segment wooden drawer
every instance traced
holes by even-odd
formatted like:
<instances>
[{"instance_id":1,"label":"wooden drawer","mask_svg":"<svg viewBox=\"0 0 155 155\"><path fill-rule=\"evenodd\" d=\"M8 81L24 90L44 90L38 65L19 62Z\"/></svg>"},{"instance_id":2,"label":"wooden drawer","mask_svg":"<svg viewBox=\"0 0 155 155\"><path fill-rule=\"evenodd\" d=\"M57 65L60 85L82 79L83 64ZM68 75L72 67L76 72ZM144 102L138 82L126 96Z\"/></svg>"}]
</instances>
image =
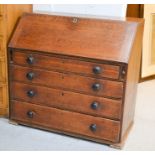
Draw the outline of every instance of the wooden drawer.
<instances>
[{"instance_id":1,"label":"wooden drawer","mask_svg":"<svg viewBox=\"0 0 155 155\"><path fill-rule=\"evenodd\" d=\"M100 97L96 97L77 93L55 89L44 87L30 85L16 82L11 83L11 90L14 90L11 95L11 99L16 100L22 100L27 102L36 103L42 105L50 106L62 109L64 109L82 113L89 114L96 116L106 117L114 119L120 119L121 115L121 101L119 100L113 100Z\"/></svg>"},{"instance_id":2,"label":"wooden drawer","mask_svg":"<svg viewBox=\"0 0 155 155\"><path fill-rule=\"evenodd\" d=\"M117 121L96 117L91 116L78 113L61 110L55 108L51 108L28 103L15 101L11 101L12 105L11 110L11 119L18 121L20 121L30 125L36 125L44 127L51 129L56 129L54 130L69 132L95 138L102 139L114 142L119 142L120 123Z\"/></svg>"},{"instance_id":3,"label":"wooden drawer","mask_svg":"<svg viewBox=\"0 0 155 155\"><path fill-rule=\"evenodd\" d=\"M11 74L12 80L23 82L26 82L35 84L39 84L44 85L50 87L59 88L82 93L100 96L106 97L110 97L119 99L122 98L123 90L123 83L121 82L106 80L97 79L93 78L80 76L68 73L63 73L51 71L44 70L38 69L32 69L30 68L12 65L11 70L12 73ZM33 76L31 80L31 75Z\"/></svg>"},{"instance_id":4,"label":"wooden drawer","mask_svg":"<svg viewBox=\"0 0 155 155\"><path fill-rule=\"evenodd\" d=\"M119 69L120 67L118 66L106 64L97 63L84 61L68 58L60 57L46 55L36 54L29 52L26 51L25 53L19 52L14 52L13 55L13 60L15 64L27 66L32 67L37 67L45 69L49 69L56 70L71 72L80 74L94 77L98 78L107 77L105 78L118 79L119 77Z\"/></svg>"},{"instance_id":5,"label":"wooden drawer","mask_svg":"<svg viewBox=\"0 0 155 155\"><path fill-rule=\"evenodd\" d=\"M6 66L5 59L4 58L0 58L0 81L2 82L6 81Z\"/></svg>"}]
</instances>

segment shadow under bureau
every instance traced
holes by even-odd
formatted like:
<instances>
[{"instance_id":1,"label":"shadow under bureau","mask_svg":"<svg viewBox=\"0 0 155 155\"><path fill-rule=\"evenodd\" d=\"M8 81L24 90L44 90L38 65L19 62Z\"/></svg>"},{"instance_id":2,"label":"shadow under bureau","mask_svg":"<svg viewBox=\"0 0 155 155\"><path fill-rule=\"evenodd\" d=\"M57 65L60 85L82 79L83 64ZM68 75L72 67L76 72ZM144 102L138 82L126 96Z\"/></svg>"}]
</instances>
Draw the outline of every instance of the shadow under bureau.
<instances>
[{"instance_id":1,"label":"shadow under bureau","mask_svg":"<svg viewBox=\"0 0 155 155\"><path fill-rule=\"evenodd\" d=\"M135 104L136 91L139 74L143 28L143 20L130 18L122 20L96 18L63 16L53 15L31 14L24 14L21 18L13 35L9 44L8 52L9 56L9 78L10 100L10 120L26 125L78 137L116 146L121 146L127 134L133 123Z\"/></svg>"}]
</instances>

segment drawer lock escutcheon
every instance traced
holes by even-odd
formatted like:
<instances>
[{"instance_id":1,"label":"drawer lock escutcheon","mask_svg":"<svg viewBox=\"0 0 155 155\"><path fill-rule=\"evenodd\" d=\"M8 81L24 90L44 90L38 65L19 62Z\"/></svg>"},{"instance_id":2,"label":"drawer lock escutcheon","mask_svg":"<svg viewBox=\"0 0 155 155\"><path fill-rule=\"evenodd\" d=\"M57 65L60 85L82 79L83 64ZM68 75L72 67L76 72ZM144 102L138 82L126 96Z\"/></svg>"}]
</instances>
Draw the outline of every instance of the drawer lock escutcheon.
<instances>
[{"instance_id":1,"label":"drawer lock escutcheon","mask_svg":"<svg viewBox=\"0 0 155 155\"><path fill-rule=\"evenodd\" d=\"M77 22L78 24L78 18L74 17L72 20L72 23L76 24Z\"/></svg>"}]
</instances>

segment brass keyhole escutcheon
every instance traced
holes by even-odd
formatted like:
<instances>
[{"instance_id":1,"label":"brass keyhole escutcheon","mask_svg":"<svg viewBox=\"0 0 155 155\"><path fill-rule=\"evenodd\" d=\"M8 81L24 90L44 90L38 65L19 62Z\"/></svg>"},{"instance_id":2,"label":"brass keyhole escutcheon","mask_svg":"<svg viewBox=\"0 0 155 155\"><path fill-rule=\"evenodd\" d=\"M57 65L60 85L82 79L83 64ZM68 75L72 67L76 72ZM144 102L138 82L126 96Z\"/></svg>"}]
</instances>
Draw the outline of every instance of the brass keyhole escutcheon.
<instances>
[{"instance_id":1,"label":"brass keyhole escutcheon","mask_svg":"<svg viewBox=\"0 0 155 155\"><path fill-rule=\"evenodd\" d=\"M72 20L72 21L74 24L78 23L78 18L74 17Z\"/></svg>"}]
</instances>

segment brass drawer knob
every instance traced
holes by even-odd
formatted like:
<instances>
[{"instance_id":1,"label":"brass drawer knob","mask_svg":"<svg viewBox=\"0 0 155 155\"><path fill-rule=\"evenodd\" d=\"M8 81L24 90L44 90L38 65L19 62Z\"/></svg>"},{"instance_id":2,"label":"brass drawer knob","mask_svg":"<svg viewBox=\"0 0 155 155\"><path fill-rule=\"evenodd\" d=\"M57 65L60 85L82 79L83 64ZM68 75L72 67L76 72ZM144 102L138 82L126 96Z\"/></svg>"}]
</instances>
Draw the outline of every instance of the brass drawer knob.
<instances>
[{"instance_id":1,"label":"brass drawer knob","mask_svg":"<svg viewBox=\"0 0 155 155\"><path fill-rule=\"evenodd\" d=\"M93 69L93 73L98 74L100 74L102 70L101 67L97 66L96 65Z\"/></svg>"},{"instance_id":2,"label":"brass drawer knob","mask_svg":"<svg viewBox=\"0 0 155 155\"><path fill-rule=\"evenodd\" d=\"M33 90L29 90L27 93L28 97L34 97L35 96L35 92Z\"/></svg>"},{"instance_id":3,"label":"brass drawer knob","mask_svg":"<svg viewBox=\"0 0 155 155\"><path fill-rule=\"evenodd\" d=\"M30 63L30 65L34 63L34 57L32 56L28 56L27 60L26 60L29 65Z\"/></svg>"},{"instance_id":4,"label":"brass drawer knob","mask_svg":"<svg viewBox=\"0 0 155 155\"><path fill-rule=\"evenodd\" d=\"M32 111L28 111L27 114L28 118L33 118L34 116L34 112Z\"/></svg>"},{"instance_id":5,"label":"brass drawer knob","mask_svg":"<svg viewBox=\"0 0 155 155\"><path fill-rule=\"evenodd\" d=\"M29 74L28 72L26 76L28 80L33 80L35 74L32 72L29 72Z\"/></svg>"},{"instance_id":6,"label":"brass drawer knob","mask_svg":"<svg viewBox=\"0 0 155 155\"><path fill-rule=\"evenodd\" d=\"M97 129L97 125L95 124L91 124L90 126L90 130L93 132L95 132Z\"/></svg>"},{"instance_id":7,"label":"brass drawer knob","mask_svg":"<svg viewBox=\"0 0 155 155\"><path fill-rule=\"evenodd\" d=\"M94 110L97 110L99 107L99 103L98 102L94 102L91 104L91 108Z\"/></svg>"},{"instance_id":8,"label":"brass drawer knob","mask_svg":"<svg viewBox=\"0 0 155 155\"><path fill-rule=\"evenodd\" d=\"M96 83L92 85L92 89L95 91L99 91L101 89L101 85L98 83Z\"/></svg>"}]
</instances>

